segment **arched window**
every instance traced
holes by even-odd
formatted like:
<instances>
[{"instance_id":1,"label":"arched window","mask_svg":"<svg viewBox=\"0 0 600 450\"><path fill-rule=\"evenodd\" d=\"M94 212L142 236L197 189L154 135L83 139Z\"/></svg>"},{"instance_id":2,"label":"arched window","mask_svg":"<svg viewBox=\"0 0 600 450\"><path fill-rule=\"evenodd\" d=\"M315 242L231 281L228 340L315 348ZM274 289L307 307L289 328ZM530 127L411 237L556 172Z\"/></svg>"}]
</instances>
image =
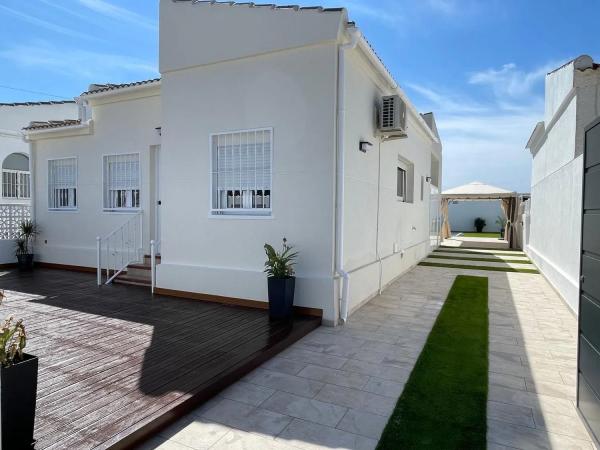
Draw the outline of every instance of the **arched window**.
<instances>
[{"instance_id":1,"label":"arched window","mask_svg":"<svg viewBox=\"0 0 600 450\"><path fill-rule=\"evenodd\" d=\"M12 153L5 158L2 164L2 195L4 198L21 199L30 199L30 182L29 159L26 155L16 153Z\"/></svg>"}]
</instances>

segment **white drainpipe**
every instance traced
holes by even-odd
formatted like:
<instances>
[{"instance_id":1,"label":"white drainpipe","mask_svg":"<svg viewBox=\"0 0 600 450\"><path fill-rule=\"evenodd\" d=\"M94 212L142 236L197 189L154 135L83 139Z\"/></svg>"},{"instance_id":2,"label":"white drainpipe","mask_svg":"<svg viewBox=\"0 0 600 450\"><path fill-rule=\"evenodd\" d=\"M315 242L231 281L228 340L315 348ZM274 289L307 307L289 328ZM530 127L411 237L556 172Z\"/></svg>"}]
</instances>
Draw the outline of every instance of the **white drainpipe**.
<instances>
[{"instance_id":1,"label":"white drainpipe","mask_svg":"<svg viewBox=\"0 0 600 450\"><path fill-rule=\"evenodd\" d=\"M344 134L345 112L345 62L344 55L347 50L351 50L355 48L360 40L361 34L359 30L351 28L350 33L351 39L348 43L340 45L338 49L337 112L337 170L336 183L337 181L336 193L336 274L343 279L341 296L339 308L339 317L344 324L346 322L348 314L348 301L350 276L344 269L343 238L344 226L343 222L344 218L344 191L345 187L344 176L345 172L344 167Z\"/></svg>"}]
</instances>

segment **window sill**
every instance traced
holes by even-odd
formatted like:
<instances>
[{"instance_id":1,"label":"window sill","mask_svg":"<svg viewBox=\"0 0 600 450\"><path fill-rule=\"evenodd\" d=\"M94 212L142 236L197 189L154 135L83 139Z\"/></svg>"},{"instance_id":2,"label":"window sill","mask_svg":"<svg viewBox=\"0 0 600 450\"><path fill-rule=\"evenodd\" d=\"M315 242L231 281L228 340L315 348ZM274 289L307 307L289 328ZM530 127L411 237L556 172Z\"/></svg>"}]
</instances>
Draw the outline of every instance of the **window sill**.
<instances>
[{"instance_id":1,"label":"window sill","mask_svg":"<svg viewBox=\"0 0 600 450\"><path fill-rule=\"evenodd\" d=\"M142 211L142 209L140 208L104 208L102 213L115 214L136 214Z\"/></svg>"},{"instance_id":2,"label":"window sill","mask_svg":"<svg viewBox=\"0 0 600 450\"><path fill-rule=\"evenodd\" d=\"M77 212L79 211L78 207L74 207L76 208L48 208L48 212Z\"/></svg>"},{"instance_id":3,"label":"window sill","mask_svg":"<svg viewBox=\"0 0 600 450\"><path fill-rule=\"evenodd\" d=\"M209 219L213 219L236 220L271 220L275 217L271 214L261 214L263 215L257 214L219 214L209 213L208 216Z\"/></svg>"}]
</instances>

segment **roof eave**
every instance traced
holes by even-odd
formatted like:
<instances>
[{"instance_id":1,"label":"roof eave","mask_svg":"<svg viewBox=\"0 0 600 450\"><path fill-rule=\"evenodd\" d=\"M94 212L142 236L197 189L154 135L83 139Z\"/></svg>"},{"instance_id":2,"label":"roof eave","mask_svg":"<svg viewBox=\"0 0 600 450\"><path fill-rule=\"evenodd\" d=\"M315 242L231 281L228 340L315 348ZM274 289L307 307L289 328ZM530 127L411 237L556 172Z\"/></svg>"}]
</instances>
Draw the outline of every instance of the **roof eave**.
<instances>
[{"instance_id":1,"label":"roof eave","mask_svg":"<svg viewBox=\"0 0 600 450\"><path fill-rule=\"evenodd\" d=\"M139 91L148 90L155 88L160 87L161 83L161 79L158 80L136 85L124 87L109 88L101 90L94 92L85 92L80 95L79 98L87 100L125 94L139 92Z\"/></svg>"}]
</instances>

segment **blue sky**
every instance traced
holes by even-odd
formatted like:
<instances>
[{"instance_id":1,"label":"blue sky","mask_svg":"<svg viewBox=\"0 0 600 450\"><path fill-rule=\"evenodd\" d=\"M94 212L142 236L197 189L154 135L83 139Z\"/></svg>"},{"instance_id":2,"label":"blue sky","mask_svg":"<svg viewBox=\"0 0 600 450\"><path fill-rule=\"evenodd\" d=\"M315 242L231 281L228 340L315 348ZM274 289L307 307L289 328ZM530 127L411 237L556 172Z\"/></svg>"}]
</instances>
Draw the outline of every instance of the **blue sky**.
<instances>
[{"instance_id":1,"label":"blue sky","mask_svg":"<svg viewBox=\"0 0 600 450\"><path fill-rule=\"evenodd\" d=\"M331 1L321 1L324 6L345 6L420 111L434 111L444 146L444 187L449 188L475 180L521 191L529 191L530 157L524 146L536 122L542 119L544 74L583 52L600 59L600 42L595 21L600 14L600 2L596 0L381 0L377 1L359 0ZM155 77L158 57L158 1L154 0L1 0L0 9L0 102L71 98L82 92L93 82L123 82Z\"/></svg>"}]
</instances>

